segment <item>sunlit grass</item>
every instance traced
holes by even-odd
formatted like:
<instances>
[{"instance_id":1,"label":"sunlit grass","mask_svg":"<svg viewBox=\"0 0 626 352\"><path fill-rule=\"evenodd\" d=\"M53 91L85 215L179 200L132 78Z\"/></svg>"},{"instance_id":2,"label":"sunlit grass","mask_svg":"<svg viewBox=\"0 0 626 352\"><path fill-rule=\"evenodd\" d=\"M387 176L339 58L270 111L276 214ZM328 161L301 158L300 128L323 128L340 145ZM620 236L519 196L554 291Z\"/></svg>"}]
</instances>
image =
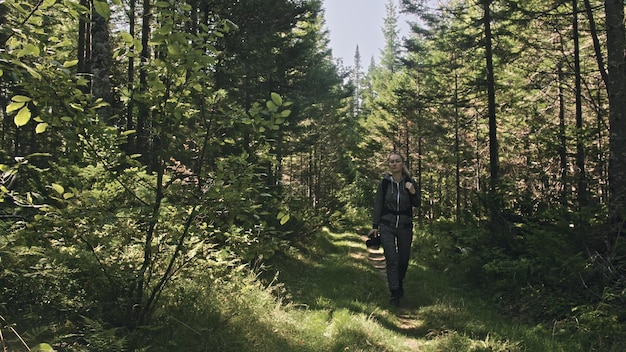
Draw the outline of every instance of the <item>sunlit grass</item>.
<instances>
[{"instance_id":1,"label":"sunlit grass","mask_svg":"<svg viewBox=\"0 0 626 352\"><path fill-rule=\"evenodd\" d=\"M327 232L318 238L313 248L280 256L267 265L260 279L252 274L243 275L237 280L225 281L201 293L197 299L204 299L210 313L194 317L193 311L181 319L188 326L193 326L194 333L171 335L169 351L173 344L185 351L425 351L533 351L577 351L576 346L566 346L542 331L517 323L499 315L480 294L472 291L444 273L432 271L416 261L412 263L405 283L406 295L398 308L389 305L386 284L378 271L371 263L361 237L354 234L336 234ZM190 345L189 339L196 340Z\"/></svg>"}]
</instances>

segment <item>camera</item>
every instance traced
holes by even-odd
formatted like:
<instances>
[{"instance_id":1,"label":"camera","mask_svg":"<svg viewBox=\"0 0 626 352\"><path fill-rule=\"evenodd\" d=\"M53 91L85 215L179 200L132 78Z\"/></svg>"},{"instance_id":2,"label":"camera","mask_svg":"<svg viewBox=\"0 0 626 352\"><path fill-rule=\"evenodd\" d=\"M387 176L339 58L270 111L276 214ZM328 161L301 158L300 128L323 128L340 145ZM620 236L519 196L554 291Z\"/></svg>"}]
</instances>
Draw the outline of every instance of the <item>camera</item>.
<instances>
[{"instance_id":1,"label":"camera","mask_svg":"<svg viewBox=\"0 0 626 352\"><path fill-rule=\"evenodd\" d=\"M381 240L379 235L369 235L369 237L366 241L366 246L369 248L375 249L379 249L379 248L381 244Z\"/></svg>"}]
</instances>

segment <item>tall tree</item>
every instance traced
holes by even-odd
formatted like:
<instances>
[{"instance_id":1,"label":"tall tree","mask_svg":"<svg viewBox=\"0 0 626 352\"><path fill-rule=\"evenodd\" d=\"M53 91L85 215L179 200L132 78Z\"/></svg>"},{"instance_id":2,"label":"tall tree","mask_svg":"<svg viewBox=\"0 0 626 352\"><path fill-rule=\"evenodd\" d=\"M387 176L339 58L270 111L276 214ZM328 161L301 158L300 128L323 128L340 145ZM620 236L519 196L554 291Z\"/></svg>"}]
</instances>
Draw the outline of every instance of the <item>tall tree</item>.
<instances>
[{"instance_id":1,"label":"tall tree","mask_svg":"<svg viewBox=\"0 0 626 352\"><path fill-rule=\"evenodd\" d=\"M395 0L388 0L385 6L386 9L386 13L382 30L385 41L385 45L381 52L380 65L385 69L393 73L399 68L400 45L398 23L398 15Z\"/></svg>"},{"instance_id":2,"label":"tall tree","mask_svg":"<svg viewBox=\"0 0 626 352\"><path fill-rule=\"evenodd\" d=\"M481 0L483 12L484 47L485 51L485 69L487 93L487 98L489 129L490 180L490 188L491 196L490 202L492 221L496 221L499 216L500 209L499 190L500 183L499 166L499 149L497 129L496 102L495 79L493 57L493 36L491 28L491 8L492 0Z\"/></svg>"},{"instance_id":3,"label":"tall tree","mask_svg":"<svg viewBox=\"0 0 626 352\"><path fill-rule=\"evenodd\" d=\"M620 226L613 233L621 235L621 224L626 218L626 94L626 61L624 54L626 49L624 19L624 6L622 0L605 0L605 8L607 35L608 63L609 116L610 130L609 186L609 223Z\"/></svg>"},{"instance_id":4,"label":"tall tree","mask_svg":"<svg viewBox=\"0 0 626 352\"><path fill-rule=\"evenodd\" d=\"M354 60L354 64L352 68L351 79L354 89L352 105L352 113L354 117L360 116L363 106L363 73L362 60L359 48L357 44L355 51Z\"/></svg>"},{"instance_id":5,"label":"tall tree","mask_svg":"<svg viewBox=\"0 0 626 352\"><path fill-rule=\"evenodd\" d=\"M583 128L582 93L582 84L580 56L580 43L578 25L579 27L578 10L578 0L572 0L572 31L574 58L575 96L575 103L576 139L576 164L577 168L576 172L578 203L579 207L584 207L587 203L587 184L585 166L585 147L583 138L584 134Z\"/></svg>"}]
</instances>

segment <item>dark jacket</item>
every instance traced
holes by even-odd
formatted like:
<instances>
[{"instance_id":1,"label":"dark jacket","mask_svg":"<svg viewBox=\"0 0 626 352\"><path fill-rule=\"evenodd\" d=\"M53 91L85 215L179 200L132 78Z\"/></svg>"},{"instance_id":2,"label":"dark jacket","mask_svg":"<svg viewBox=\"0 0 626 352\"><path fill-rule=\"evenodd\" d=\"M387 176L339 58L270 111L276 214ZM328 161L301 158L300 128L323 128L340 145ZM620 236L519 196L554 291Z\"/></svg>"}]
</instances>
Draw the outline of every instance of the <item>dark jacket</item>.
<instances>
[{"instance_id":1,"label":"dark jacket","mask_svg":"<svg viewBox=\"0 0 626 352\"><path fill-rule=\"evenodd\" d=\"M381 181L378 186L374 205L373 218L373 228L378 228L381 223L393 227L410 227L412 223L412 207L420 205L420 198L417 192L412 196L405 187L406 182L412 182L417 191L417 183L405 175L401 181L397 183L393 180L392 175L387 175Z\"/></svg>"}]
</instances>

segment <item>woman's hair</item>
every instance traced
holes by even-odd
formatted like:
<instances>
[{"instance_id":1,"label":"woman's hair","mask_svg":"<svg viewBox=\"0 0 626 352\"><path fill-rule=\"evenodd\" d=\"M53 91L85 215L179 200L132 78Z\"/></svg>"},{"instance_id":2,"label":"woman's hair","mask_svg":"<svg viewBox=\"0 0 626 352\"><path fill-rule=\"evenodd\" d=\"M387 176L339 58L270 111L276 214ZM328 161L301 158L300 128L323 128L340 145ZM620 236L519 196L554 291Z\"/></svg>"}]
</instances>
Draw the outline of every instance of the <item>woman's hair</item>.
<instances>
[{"instance_id":1,"label":"woman's hair","mask_svg":"<svg viewBox=\"0 0 626 352\"><path fill-rule=\"evenodd\" d=\"M408 176L406 177L411 178L412 176L412 174L407 167L405 162L405 158L398 152L391 152L388 157L387 159L389 160L391 156L399 156L402 161L402 167L403 167L402 171L403 175Z\"/></svg>"}]
</instances>

